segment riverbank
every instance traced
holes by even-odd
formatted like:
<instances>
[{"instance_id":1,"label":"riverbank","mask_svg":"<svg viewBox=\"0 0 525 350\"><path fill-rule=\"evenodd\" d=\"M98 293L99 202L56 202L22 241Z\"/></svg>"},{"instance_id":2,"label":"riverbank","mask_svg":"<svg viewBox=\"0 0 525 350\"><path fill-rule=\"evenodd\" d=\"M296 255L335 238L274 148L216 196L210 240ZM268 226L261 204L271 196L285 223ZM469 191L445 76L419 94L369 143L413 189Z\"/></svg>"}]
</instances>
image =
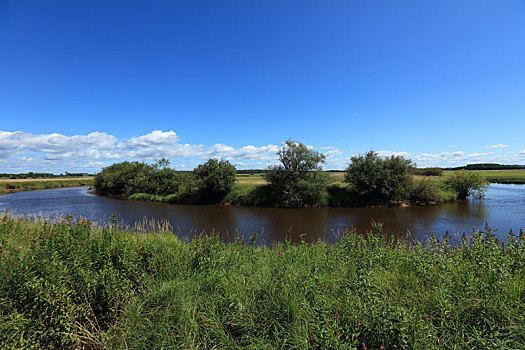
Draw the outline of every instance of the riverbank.
<instances>
[{"instance_id":1,"label":"riverbank","mask_svg":"<svg viewBox=\"0 0 525 350\"><path fill-rule=\"evenodd\" d=\"M286 242L269 248L251 246L250 242L238 241L227 246L215 236L202 236L184 245L170 232L135 234L118 230L110 225L104 229L95 227L87 220L76 222L68 217L54 225L40 221L19 220L4 215L0 221L0 343L15 348L57 348L71 347L150 348L161 345L167 348L356 348L410 348L415 349L454 348L523 348L525 344L525 236L510 236L503 248L491 235L492 231L476 234L472 240L455 247L448 246L445 240L407 246L403 241L386 243L379 226L366 238L348 231L336 246L323 243L292 245Z\"/></svg>"},{"instance_id":2,"label":"riverbank","mask_svg":"<svg viewBox=\"0 0 525 350\"><path fill-rule=\"evenodd\" d=\"M392 207L399 206L413 206L430 205L449 202L457 199L455 193L446 188L441 188L433 194L427 196L428 200L417 199L399 202L385 202L383 203L371 202L368 198L357 195L348 185L340 182L336 182L326 188L328 189L322 194L319 202L313 207L355 207L378 206ZM279 207L272 193L269 184L261 183L259 179L251 181L238 181L233 187L233 189L218 203L227 205L266 207ZM177 204L201 204L198 202L193 202L187 198L177 194L164 195L160 194L136 193L126 197L131 200L168 203Z\"/></svg>"},{"instance_id":3,"label":"riverbank","mask_svg":"<svg viewBox=\"0 0 525 350\"><path fill-rule=\"evenodd\" d=\"M0 195L15 192L39 190L61 188L75 187L88 186L92 186L94 182L94 177L82 177L80 178L63 178L41 179L0 179Z\"/></svg>"}]
</instances>

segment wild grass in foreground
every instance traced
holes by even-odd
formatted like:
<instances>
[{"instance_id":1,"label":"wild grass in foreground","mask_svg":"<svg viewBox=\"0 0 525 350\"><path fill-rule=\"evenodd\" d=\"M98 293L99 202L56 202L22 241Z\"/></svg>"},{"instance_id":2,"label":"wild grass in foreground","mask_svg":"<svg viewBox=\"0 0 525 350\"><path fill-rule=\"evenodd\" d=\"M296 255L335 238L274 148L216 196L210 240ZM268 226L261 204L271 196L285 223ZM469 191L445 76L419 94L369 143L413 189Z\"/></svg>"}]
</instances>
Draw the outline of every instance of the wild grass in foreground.
<instances>
[{"instance_id":1,"label":"wild grass in foreground","mask_svg":"<svg viewBox=\"0 0 525 350\"><path fill-rule=\"evenodd\" d=\"M98 229L86 220L75 221L68 216L56 224L4 216L0 217L0 343L2 348L48 348L219 349L243 348L272 349L442 349L525 349L525 236L510 234L504 245L495 239L491 230L476 233L473 238L453 247L448 245L448 240L432 240L427 244L387 243L377 224L366 238L348 231L332 246L324 243L292 245L286 242L272 247L257 247L241 240L227 246L216 236L201 236L184 245L169 232L142 234L120 231L113 225Z\"/></svg>"}]
</instances>

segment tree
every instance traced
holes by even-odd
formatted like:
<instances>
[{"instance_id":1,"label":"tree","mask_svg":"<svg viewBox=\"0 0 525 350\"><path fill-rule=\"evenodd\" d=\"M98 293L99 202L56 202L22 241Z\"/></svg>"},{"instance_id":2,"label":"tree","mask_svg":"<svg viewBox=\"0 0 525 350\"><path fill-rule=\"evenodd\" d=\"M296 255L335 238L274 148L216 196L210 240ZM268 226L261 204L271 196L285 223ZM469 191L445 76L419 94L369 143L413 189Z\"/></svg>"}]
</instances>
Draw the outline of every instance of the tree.
<instances>
[{"instance_id":1,"label":"tree","mask_svg":"<svg viewBox=\"0 0 525 350\"><path fill-rule=\"evenodd\" d=\"M386 202L394 200L404 200L408 192L410 181L409 171L412 165L411 161L401 156L394 156L383 158L373 151L369 151L365 155L360 154L351 158L351 162L346 170L345 177L345 182L349 183L355 192L364 197L369 202Z\"/></svg>"},{"instance_id":2,"label":"tree","mask_svg":"<svg viewBox=\"0 0 525 350\"><path fill-rule=\"evenodd\" d=\"M236 180L236 167L226 160L209 159L207 162L199 165L193 170L200 199L209 202L219 201L232 190Z\"/></svg>"},{"instance_id":3,"label":"tree","mask_svg":"<svg viewBox=\"0 0 525 350\"><path fill-rule=\"evenodd\" d=\"M146 192L146 190L138 190L136 187L137 179L148 178L150 172L151 174L151 166L143 163L123 161L125 162L116 163L102 169L95 177L94 182L94 186L96 190L102 193L118 195L123 194L130 195L128 194L139 192Z\"/></svg>"},{"instance_id":4,"label":"tree","mask_svg":"<svg viewBox=\"0 0 525 350\"><path fill-rule=\"evenodd\" d=\"M318 204L322 193L326 189L327 178L325 174L321 173L322 169L321 164L326 164L325 155L310 149L302 143L290 140L289 139L277 153L280 163L279 165L270 166L264 176L270 185L278 205L288 207L297 207L307 204L311 205Z\"/></svg>"},{"instance_id":5,"label":"tree","mask_svg":"<svg viewBox=\"0 0 525 350\"><path fill-rule=\"evenodd\" d=\"M488 185L487 181L478 173L472 171L464 170L460 170L456 171L446 179L446 185L457 193L458 199L463 200L467 199L469 196L473 195L479 198L483 197Z\"/></svg>"}]
</instances>

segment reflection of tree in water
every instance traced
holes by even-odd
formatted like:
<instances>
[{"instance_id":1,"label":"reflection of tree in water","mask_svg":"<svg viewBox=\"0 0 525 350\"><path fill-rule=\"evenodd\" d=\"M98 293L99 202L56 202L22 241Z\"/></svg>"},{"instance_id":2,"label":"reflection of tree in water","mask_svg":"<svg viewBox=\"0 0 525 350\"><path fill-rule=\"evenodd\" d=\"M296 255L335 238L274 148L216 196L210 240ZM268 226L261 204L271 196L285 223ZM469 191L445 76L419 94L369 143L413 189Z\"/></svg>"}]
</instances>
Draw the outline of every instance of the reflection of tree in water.
<instances>
[{"instance_id":1,"label":"reflection of tree in water","mask_svg":"<svg viewBox=\"0 0 525 350\"><path fill-rule=\"evenodd\" d=\"M75 217L83 216L106 225L110 214L116 211L119 215L119 221L132 227L135 222L153 218L158 222L168 220L175 234L186 241L204 231L209 232L213 229L228 241L234 239L237 230L246 241L255 233L259 234L258 244L269 244L289 238L294 242L300 242L302 234L306 243L320 239L334 243L343 227L355 227L361 234L369 229L371 220L382 222L386 231L396 237L403 236L408 230L419 240L426 241L433 231L440 238L447 230L453 235L458 232L470 235L474 226L478 229L483 229L486 221L493 229L499 229L495 236L504 237L504 233L511 228L516 232L525 224L525 185L493 185L486 194L489 199L447 203L442 205L432 205L423 207L391 208L370 207L366 208L310 208L288 209L243 207L214 205L174 205L162 203L140 202L103 197L86 194L85 189L70 189L15 193L1 198L4 205L10 212L27 213L42 213L53 217L58 214L74 213Z\"/></svg>"}]
</instances>

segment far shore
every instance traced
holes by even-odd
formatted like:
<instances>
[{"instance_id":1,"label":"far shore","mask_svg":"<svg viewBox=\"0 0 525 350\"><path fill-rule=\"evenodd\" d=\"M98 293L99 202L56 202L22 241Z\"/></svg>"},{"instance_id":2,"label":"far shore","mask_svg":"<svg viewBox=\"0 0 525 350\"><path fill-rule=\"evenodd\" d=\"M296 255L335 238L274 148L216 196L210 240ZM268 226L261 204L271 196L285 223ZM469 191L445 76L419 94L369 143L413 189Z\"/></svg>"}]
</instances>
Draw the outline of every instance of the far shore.
<instances>
[{"instance_id":1,"label":"far shore","mask_svg":"<svg viewBox=\"0 0 525 350\"><path fill-rule=\"evenodd\" d=\"M67 177L57 178L15 179L0 178L0 195L17 192L28 191L52 189L73 187L90 186L94 184L94 176L88 177Z\"/></svg>"}]
</instances>

